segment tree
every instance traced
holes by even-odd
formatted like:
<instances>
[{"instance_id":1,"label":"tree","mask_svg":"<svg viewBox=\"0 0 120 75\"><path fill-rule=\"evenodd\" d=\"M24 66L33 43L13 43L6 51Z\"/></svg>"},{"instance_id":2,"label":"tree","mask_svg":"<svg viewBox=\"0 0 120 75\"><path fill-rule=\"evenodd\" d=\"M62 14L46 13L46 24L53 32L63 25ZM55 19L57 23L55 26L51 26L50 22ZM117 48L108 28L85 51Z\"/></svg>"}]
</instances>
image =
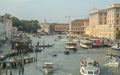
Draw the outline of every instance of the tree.
<instances>
[{"instance_id":1,"label":"tree","mask_svg":"<svg viewBox=\"0 0 120 75\"><path fill-rule=\"evenodd\" d=\"M29 20L31 21L27 20L19 20L18 18L14 17L12 17L13 26L16 26L20 32L21 31L22 31L30 33L31 32L36 33L38 31L36 30L40 28L39 23L37 20Z\"/></svg>"},{"instance_id":2,"label":"tree","mask_svg":"<svg viewBox=\"0 0 120 75\"><path fill-rule=\"evenodd\" d=\"M119 29L116 33L116 34L115 38L118 39L120 39L120 31Z\"/></svg>"}]
</instances>

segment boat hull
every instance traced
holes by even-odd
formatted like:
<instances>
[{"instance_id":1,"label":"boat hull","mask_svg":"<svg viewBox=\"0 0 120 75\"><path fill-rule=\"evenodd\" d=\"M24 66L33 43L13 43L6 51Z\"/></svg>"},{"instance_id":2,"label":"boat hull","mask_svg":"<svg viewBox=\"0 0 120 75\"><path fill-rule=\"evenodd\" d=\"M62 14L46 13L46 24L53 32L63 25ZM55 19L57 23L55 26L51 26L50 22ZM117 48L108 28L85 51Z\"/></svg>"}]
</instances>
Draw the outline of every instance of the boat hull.
<instances>
[{"instance_id":1,"label":"boat hull","mask_svg":"<svg viewBox=\"0 0 120 75\"><path fill-rule=\"evenodd\" d=\"M92 48L91 46L85 45L81 43L80 42L80 47L87 49Z\"/></svg>"}]
</instances>

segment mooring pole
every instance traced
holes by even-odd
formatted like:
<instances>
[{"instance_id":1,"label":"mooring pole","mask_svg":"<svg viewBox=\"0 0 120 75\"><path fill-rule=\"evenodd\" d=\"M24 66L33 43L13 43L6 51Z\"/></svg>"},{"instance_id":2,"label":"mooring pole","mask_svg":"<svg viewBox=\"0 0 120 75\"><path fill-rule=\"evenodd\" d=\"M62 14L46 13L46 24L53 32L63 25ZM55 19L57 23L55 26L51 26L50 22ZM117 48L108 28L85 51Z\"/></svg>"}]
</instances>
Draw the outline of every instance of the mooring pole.
<instances>
[{"instance_id":1,"label":"mooring pole","mask_svg":"<svg viewBox=\"0 0 120 75\"><path fill-rule=\"evenodd\" d=\"M12 75L12 63L10 63L10 75Z\"/></svg>"},{"instance_id":2,"label":"mooring pole","mask_svg":"<svg viewBox=\"0 0 120 75\"><path fill-rule=\"evenodd\" d=\"M6 65L6 75L8 75L7 72L8 74L7 69L7 62Z\"/></svg>"}]
</instances>

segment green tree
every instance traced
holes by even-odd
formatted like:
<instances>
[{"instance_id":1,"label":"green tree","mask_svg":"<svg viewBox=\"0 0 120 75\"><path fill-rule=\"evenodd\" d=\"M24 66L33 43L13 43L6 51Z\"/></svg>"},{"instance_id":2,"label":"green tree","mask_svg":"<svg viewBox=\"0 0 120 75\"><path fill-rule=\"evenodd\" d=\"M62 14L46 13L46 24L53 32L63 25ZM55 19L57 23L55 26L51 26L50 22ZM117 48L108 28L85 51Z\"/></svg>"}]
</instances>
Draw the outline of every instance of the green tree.
<instances>
[{"instance_id":1,"label":"green tree","mask_svg":"<svg viewBox=\"0 0 120 75\"><path fill-rule=\"evenodd\" d=\"M38 31L36 30L40 28L39 23L37 20L29 20L31 21L27 20L19 20L18 18L14 17L12 17L13 25L14 26L18 27L18 30L21 31L27 32L30 33L31 32L36 33Z\"/></svg>"},{"instance_id":2,"label":"green tree","mask_svg":"<svg viewBox=\"0 0 120 75\"><path fill-rule=\"evenodd\" d=\"M120 39L120 31L119 29L116 33L116 34L115 38L118 39Z\"/></svg>"}]
</instances>

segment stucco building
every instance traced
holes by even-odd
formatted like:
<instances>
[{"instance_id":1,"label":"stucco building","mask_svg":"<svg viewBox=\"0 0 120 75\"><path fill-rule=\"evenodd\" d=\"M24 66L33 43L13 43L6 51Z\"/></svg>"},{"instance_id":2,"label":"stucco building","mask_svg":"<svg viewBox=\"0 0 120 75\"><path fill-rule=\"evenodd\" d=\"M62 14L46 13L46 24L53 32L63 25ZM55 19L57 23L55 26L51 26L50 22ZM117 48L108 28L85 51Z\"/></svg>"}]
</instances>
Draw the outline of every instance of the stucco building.
<instances>
[{"instance_id":1,"label":"stucco building","mask_svg":"<svg viewBox=\"0 0 120 75\"><path fill-rule=\"evenodd\" d=\"M10 17L6 14L2 16L0 16L0 41L6 40L7 37L8 39L11 38L12 25L12 21Z\"/></svg>"},{"instance_id":2,"label":"stucco building","mask_svg":"<svg viewBox=\"0 0 120 75\"><path fill-rule=\"evenodd\" d=\"M65 23L58 23L54 25L54 29L56 33L66 33L66 32L69 28L69 24Z\"/></svg>"},{"instance_id":3,"label":"stucco building","mask_svg":"<svg viewBox=\"0 0 120 75\"><path fill-rule=\"evenodd\" d=\"M93 9L89 15L89 25L90 26L86 27L86 34L89 34L91 36L104 37L109 38L113 38L114 40L116 32L116 31L120 30L120 4L111 4L113 5L109 5L106 9L103 10Z\"/></svg>"},{"instance_id":4,"label":"stucco building","mask_svg":"<svg viewBox=\"0 0 120 75\"><path fill-rule=\"evenodd\" d=\"M72 29L68 32L70 32L69 35L70 36L74 37L78 37L84 34L85 30L84 30L87 25L88 27L89 23L89 19L75 19L77 20L73 20L71 23L71 28L69 29Z\"/></svg>"}]
</instances>

